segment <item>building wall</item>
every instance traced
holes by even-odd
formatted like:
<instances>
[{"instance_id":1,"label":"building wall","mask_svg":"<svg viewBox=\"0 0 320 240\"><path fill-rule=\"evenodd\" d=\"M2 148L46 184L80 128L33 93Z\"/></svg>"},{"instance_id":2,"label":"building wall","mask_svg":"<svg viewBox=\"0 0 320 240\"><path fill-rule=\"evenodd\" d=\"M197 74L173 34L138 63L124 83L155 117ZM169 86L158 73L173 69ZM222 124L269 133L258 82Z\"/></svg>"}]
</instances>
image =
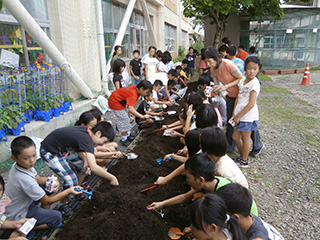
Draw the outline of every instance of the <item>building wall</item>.
<instances>
[{"instance_id":1,"label":"building wall","mask_svg":"<svg viewBox=\"0 0 320 240\"><path fill-rule=\"evenodd\" d=\"M239 45L240 31L240 17L236 15L231 15L228 19L227 27L226 31L223 36L224 37L228 37L232 44L236 45L237 46ZM216 32L215 27L215 25L211 25L209 19L205 19L205 46L211 46L213 45L214 37Z\"/></svg>"}]
</instances>

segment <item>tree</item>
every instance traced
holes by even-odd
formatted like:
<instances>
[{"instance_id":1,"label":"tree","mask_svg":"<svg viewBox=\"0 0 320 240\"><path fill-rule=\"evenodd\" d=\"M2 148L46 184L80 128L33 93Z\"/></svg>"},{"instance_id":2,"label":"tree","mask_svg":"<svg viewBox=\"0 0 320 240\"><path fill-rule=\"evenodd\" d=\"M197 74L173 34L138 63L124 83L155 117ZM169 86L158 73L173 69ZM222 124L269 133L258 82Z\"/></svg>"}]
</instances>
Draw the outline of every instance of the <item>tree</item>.
<instances>
[{"instance_id":1,"label":"tree","mask_svg":"<svg viewBox=\"0 0 320 240\"><path fill-rule=\"evenodd\" d=\"M214 24L216 27L216 32L213 45L217 48L221 40L223 35L226 30L228 18L230 14L234 14L239 15L245 13L249 15L252 20L260 16L269 15L269 14L280 20L283 15L283 11L280 7L280 0L182 0L184 8L184 15L187 17L194 17L197 19L203 19L207 17L211 20L211 24Z\"/></svg>"}]
</instances>

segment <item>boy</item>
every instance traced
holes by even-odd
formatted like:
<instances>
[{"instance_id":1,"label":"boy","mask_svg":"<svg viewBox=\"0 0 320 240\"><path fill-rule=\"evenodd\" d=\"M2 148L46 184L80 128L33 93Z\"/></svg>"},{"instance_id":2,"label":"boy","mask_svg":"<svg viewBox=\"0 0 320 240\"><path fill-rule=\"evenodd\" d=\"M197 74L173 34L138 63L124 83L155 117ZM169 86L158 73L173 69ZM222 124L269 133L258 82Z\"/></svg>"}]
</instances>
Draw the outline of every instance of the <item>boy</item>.
<instances>
[{"instance_id":1,"label":"boy","mask_svg":"<svg viewBox=\"0 0 320 240\"><path fill-rule=\"evenodd\" d=\"M217 177L214 175L215 165L214 161L205 153L196 154L187 160L185 164L185 170L186 178L187 182L192 189L188 192L160 202L154 202L147 207L148 209L153 210L157 210L167 206L189 202L194 198L196 198L206 193L214 193L220 188L225 185L232 183L233 182L229 179L221 177ZM252 202L251 212L257 216L257 207L254 201Z\"/></svg>"},{"instance_id":2,"label":"boy","mask_svg":"<svg viewBox=\"0 0 320 240\"><path fill-rule=\"evenodd\" d=\"M168 85L167 86L169 95L168 96L164 88L159 91L162 93L162 100L168 100L170 95L171 100L172 98L173 100L173 94L177 96L177 97L181 99L182 97L176 90L175 92L176 88L177 82L175 79L172 79L168 81Z\"/></svg>"},{"instance_id":3,"label":"boy","mask_svg":"<svg viewBox=\"0 0 320 240\"><path fill-rule=\"evenodd\" d=\"M242 74L243 76L244 74L244 61L242 59L238 58L234 55L236 55L237 48L233 45L231 46L227 49L227 58L229 59L236 64L236 65Z\"/></svg>"},{"instance_id":4,"label":"boy","mask_svg":"<svg viewBox=\"0 0 320 240\"><path fill-rule=\"evenodd\" d=\"M163 84L161 80L155 80L153 86L153 91L152 89L153 96L152 94L153 99L153 103L155 104L159 104L160 106L164 104L169 105L167 106L171 106L173 105L172 102L168 101L160 101L159 98L161 93L160 92L163 86Z\"/></svg>"},{"instance_id":5,"label":"boy","mask_svg":"<svg viewBox=\"0 0 320 240\"><path fill-rule=\"evenodd\" d=\"M184 69L188 67L188 59L185 59L183 60L181 65L182 69Z\"/></svg>"},{"instance_id":6,"label":"boy","mask_svg":"<svg viewBox=\"0 0 320 240\"><path fill-rule=\"evenodd\" d=\"M133 51L133 55L134 59L130 61L130 71L131 75L132 85L136 85L139 84L142 73L141 70L142 64L140 58L139 60L140 52L139 50L135 50Z\"/></svg>"},{"instance_id":7,"label":"boy","mask_svg":"<svg viewBox=\"0 0 320 240\"><path fill-rule=\"evenodd\" d=\"M249 57L253 56L257 56L256 51L256 47L255 46L251 46L249 49L249 55L247 55L245 59L247 59Z\"/></svg>"},{"instance_id":8,"label":"boy","mask_svg":"<svg viewBox=\"0 0 320 240\"><path fill-rule=\"evenodd\" d=\"M152 84L146 80L142 80L139 84L117 90L112 93L108 100L108 104L114 115L118 131L121 133L121 142L126 145L130 143L134 139L130 135L130 131L131 127L130 120L128 113L130 113L137 117L144 119L148 119L150 116L146 114L142 115L135 110L135 106L137 101L140 96L144 97L148 92L152 90Z\"/></svg>"},{"instance_id":9,"label":"boy","mask_svg":"<svg viewBox=\"0 0 320 240\"><path fill-rule=\"evenodd\" d=\"M185 72L183 71L181 66L178 66L177 65L176 70L178 73L178 83L180 84L181 88L183 88L187 86L187 82L191 82L190 81Z\"/></svg>"},{"instance_id":10,"label":"boy","mask_svg":"<svg viewBox=\"0 0 320 240\"><path fill-rule=\"evenodd\" d=\"M196 70L196 66L197 56L198 55L194 54L194 49L193 47L189 47L189 52L186 56L186 58L188 61L187 67L188 67L190 72L189 72L191 77L191 81L193 81L194 71Z\"/></svg>"},{"instance_id":11,"label":"boy","mask_svg":"<svg viewBox=\"0 0 320 240\"><path fill-rule=\"evenodd\" d=\"M39 176L34 168L34 166L37 160L36 149L34 142L28 136L21 136L14 139L11 144L12 158L15 162L11 167L8 180L8 184L6 185L5 194L11 199L11 203L6 208L5 214L6 214L8 220L15 221L24 218L31 218L33 217L37 220L36 225L40 228L50 227L57 228L62 225L62 217L60 211L49 210L50 205L66 197L70 194L74 194L77 195L82 193L74 190L76 188L82 189L78 186L73 186L55 195L48 196L45 191L40 185L45 185L48 178ZM37 202L41 202L46 209L41 208L37 206ZM60 188L58 183L54 190L55 192Z\"/></svg>"},{"instance_id":12,"label":"boy","mask_svg":"<svg viewBox=\"0 0 320 240\"><path fill-rule=\"evenodd\" d=\"M48 167L52 169L57 175L63 179L64 183L63 185L64 189L77 185L82 182L88 167L95 174L110 181L111 186L119 186L118 180L115 176L102 169L97 163L94 154L95 146L102 145L114 139L114 131L112 125L107 122L103 121L98 123L91 129L84 126L76 126L60 128L53 131L45 138L41 144L41 150L40 148L41 157Z\"/></svg>"},{"instance_id":13,"label":"boy","mask_svg":"<svg viewBox=\"0 0 320 240\"><path fill-rule=\"evenodd\" d=\"M228 46L224 45L222 45L218 48L218 52L220 56L220 58L226 58L227 54L227 52Z\"/></svg>"},{"instance_id":14,"label":"boy","mask_svg":"<svg viewBox=\"0 0 320 240\"><path fill-rule=\"evenodd\" d=\"M251 240L255 239L258 240L262 239L265 240L271 239L272 240L285 240L278 231L270 225L258 217L250 213L250 209L252 201L252 196L248 189L244 187L237 183L232 183L222 187L217 191L217 195L221 197L225 202L227 206L227 211L229 215L233 216L237 219L248 239Z\"/></svg>"},{"instance_id":15,"label":"boy","mask_svg":"<svg viewBox=\"0 0 320 240\"><path fill-rule=\"evenodd\" d=\"M250 54L244 50L244 45L239 45L238 48L239 52L236 57L241 59L241 60L245 61L246 57Z\"/></svg>"},{"instance_id":16,"label":"boy","mask_svg":"<svg viewBox=\"0 0 320 240\"><path fill-rule=\"evenodd\" d=\"M161 112L155 113L149 110L151 108L152 110L152 106L149 106L149 102L152 101L152 96L151 92L148 92L144 97L144 102L143 100L139 106L138 105L137 112L140 113L142 115L149 114L147 115L155 116L159 116L163 115L163 112ZM136 121L140 128L144 128L153 123L153 120L150 118L145 120L138 117L136 117Z\"/></svg>"}]
</instances>

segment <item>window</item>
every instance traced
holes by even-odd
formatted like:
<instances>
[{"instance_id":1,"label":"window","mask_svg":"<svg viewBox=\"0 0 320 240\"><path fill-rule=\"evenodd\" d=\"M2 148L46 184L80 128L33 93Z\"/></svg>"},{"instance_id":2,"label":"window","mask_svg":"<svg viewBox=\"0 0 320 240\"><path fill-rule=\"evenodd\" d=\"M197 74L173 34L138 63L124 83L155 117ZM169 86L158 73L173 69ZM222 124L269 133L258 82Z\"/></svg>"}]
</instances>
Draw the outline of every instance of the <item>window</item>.
<instances>
[{"instance_id":1,"label":"window","mask_svg":"<svg viewBox=\"0 0 320 240\"><path fill-rule=\"evenodd\" d=\"M180 43L183 47L187 48L188 36L187 32L183 30L181 32Z\"/></svg>"},{"instance_id":2,"label":"window","mask_svg":"<svg viewBox=\"0 0 320 240\"><path fill-rule=\"evenodd\" d=\"M175 51L175 47L176 43L175 41L176 37L176 28L166 23L165 24L165 48L166 50L171 52Z\"/></svg>"}]
</instances>

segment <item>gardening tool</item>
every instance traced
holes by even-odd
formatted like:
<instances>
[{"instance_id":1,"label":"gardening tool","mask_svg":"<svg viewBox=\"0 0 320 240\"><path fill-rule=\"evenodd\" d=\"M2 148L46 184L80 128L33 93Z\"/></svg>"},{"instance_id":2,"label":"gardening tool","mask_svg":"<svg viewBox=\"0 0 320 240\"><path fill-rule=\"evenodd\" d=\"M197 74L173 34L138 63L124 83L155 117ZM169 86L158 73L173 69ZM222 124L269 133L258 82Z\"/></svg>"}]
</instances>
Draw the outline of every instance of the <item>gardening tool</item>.
<instances>
[{"instance_id":1,"label":"gardening tool","mask_svg":"<svg viewBox=\"0 0 320 240\"><path fill-rule=\"evenodd\" d=\"M154 116L152 116L150 117L156 121L163 121L164 119L164 117Z\"/></svg>"},{"instance_id":2,"label":"gardening tool","mask_svg":"<svg viewBox=\"0 0 320 240\"><path fill-rule=\"evenodd\" d=\"M124 156L129 160L133 160L139 157L138 156L138 155L134 153L123 153Z\"/></svg>"},{"instance_id":3,"label":"gardening tool","mask_svg":"<svg viewBox=\"0 0 320 240\"><path fill-rule=\"evenodd\" d=\"M94 190L89 191L91 192L83 190L77 188L73 189L78 192L83 192L83 193L88 195L89 196L88 199L92 199L91 198L93 194Z\"/></svg>"},{"instance_id":4,"label":"gardening tool","mask_svg":"<svg viewBox=\"0 0 320 240\"><path fill-rule=\"evenodd\" d=\"M173 227L169 229L168 236L172 239L180 239L183 234L179 228L178 228Z\"/></svg>"},{"instance_id":5,"label":"gardening tool","mask_svg":"<svg viewBox=\"0 0 320 240\"><path fill-rule=\"evenodd\" d=\"M168 158L164 160L160 158L156 159L156 160L160 166L162 163L163 162L168 161L172 159L170 156L169 158Z\"/></svg>"},{"instance_id":6,"label":"gardening tool","mask_svg":"<svg viewBox=\"0 0 320 240\"><path fill-rule=\"evenodd\" d=\"M150 207L146 209L150 211L153 210L157 213L160 214L161 218L164 218L164 214L161 208L159 211L155 209L153 208L155 207Z\"/></svg>"},{"instance_id":7,"label":"gardening tool","mask_svg":"<svg viewBox=\"0 0 320 240\"><path fill-rule=\"evenodd\" d=\"M164 114L171 115L177 114L175 113L177 112L173 110L171 111L164 112Z\"/></svg>"},{"instance_id":8,"label":"gardening tool","mask_svg":"<svg viewBox=\"0 0 320 240\"><path fill-rule=\"evenodd\" d=\"M139 192L142 193L148 193L153 189L159 186L156 184L148 188L144 189L141 191Z\"/></svg>"},{"instance_id":9,"label":"gardening tool","mask_svg":"<svg viewBox=\"0 0 320 240\"><path fill-rule=\"evenodd\" d=\"M152 131L145 136L148 136L161 131L165 129L164 127L157 129L153 131Z\"/></svg>"}]
</instances>

